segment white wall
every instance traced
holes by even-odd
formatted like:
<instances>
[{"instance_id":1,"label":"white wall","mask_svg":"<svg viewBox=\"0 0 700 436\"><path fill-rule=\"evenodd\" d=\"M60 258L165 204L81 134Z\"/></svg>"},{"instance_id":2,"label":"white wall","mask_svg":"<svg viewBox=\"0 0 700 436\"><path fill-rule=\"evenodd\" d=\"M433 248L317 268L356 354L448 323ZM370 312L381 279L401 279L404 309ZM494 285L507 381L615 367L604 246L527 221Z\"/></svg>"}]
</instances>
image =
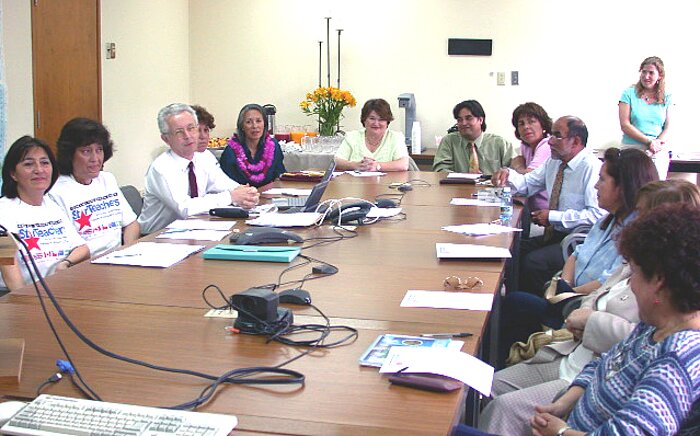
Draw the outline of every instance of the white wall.
<instances>
[{"instance_id":1,"label":"white wall","mask_svg":"<svg viewBox=\"0 0 700 436\"><path fill-rule=\"evenodd\" d=\"M342 27L342 87L354 93L360 105L346 112L345 130L359 127L359 108L368 98L383 97L391 103L397 120L391 127L403 131L403 113L397 108L396 97L403 92L415 92L425 145L452 124L451 109L460 100L476 98L486 107L488 130L514 139L509 116L516 105L531 100L542 104L554 118L568 113L580 116L590 127L590 144L599 148L620 140L616 103L623 88L636 81L639 62L648 55L658 55L666 61L668 86L676 101L671 141L681 147L694 147L695 135L692 102L700 101L700 90L693 77L700 64L692 49L700 37L700 28L694 20L700 15L700 1L658 3L647 0L589 1L532 0L527 2L512 0L268 0L252 2L240 0L102 0L102 42L117 42L117 59L103 61L103 120L114 136L117 152L107 166L121 182L143 187L143 173L161 145L154 118L160 107L175 100L204 104L217 118L216 136L230 135L240 107L248 102L273 103L278 107L278 124L315 124L297 108L304 95L318 84L318 39L325 39L325 16L331 16L332 84L336 78L336 29ZM1 0L3 8L2 34L5 46L8 93L8 141L32 131L30 1ZM495 44L492 57L447 56L447 38L492 38ZM519 70L521 86L498 87L493 72Z\"/></svg>"},{"instance_id":2,"label":"white wall","mask_svg":"<svg viewBox=\"0 0 700 436\"><path fill-rule=\"evenodd\" d=\"M106 169L114 173L121 184L132 184L142 189L144 175L151 161L163 146L157 126L156 116L159 109L169 103L180 101L187 102L190 94L189 83L188 0L101 0L102 43L112 42L116 43L116 58L112 60L102 59L102 83L103 121L112 134L116 149L114 156L106 165Z\"/></svg>"},{"instance_id":3,"label":"white wall","mask_svg":"<svg viewBox=\"0 0 700 436\"><path fill-rule=\"evenodd\" d=\"M700 11L700 2L603 1L501 0L358 0L350 1L272 0L253 2L234 0L199 0L190 4L192 99L208 107L217 118L216 135L229 135L240 107L247 102L274 103L278 109L277 124L314 124L297 107L304 94L316 86L318 78L318 39L324 40L324 64L323 81L325 85L325 16L331 16L332 84L336 79L336 28L343 28L341 53L342 61L341 87L352 91L358 101L358 107L346 111L345 129L359 128L359 108L368 98L383 97L391 103L397 121L393 128L403 131L403 112L397 108L397 96L403 92L414 92L417 100L417 114L423 126L423 143L434 144L434 138L454 123L450 109L462 99L478 99L486 109L488 130L514 139L510 119L513 109L524 101L535 101L543 105L553 118L567 114L579 115L589 126L591 145L599 147L618 141L621 135L617 118L617 101L623 89L637 80L640 60L654 54L665 60L668 70L668 89L675 93L678 106L673 122L674 138L694 138L689 102L697 101L700 93L691 76L698 70L699 60L682 49L700 38L700 31L692 20ZM447 56L447 38L493 38L493 57ZM495 71L505 71L509 80L511 69L520 71L520 86L496 86ZM679 139L680 146L695 145Z\"/></svg>"}]
</instances>

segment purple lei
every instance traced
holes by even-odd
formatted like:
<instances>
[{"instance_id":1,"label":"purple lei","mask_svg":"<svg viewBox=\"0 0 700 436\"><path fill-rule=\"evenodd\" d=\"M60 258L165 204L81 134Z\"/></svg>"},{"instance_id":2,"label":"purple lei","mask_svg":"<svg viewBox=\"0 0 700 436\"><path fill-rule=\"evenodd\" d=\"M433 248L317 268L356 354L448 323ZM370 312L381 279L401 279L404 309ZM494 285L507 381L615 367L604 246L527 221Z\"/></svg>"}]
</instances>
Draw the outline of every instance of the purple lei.
<instances>
[{"instance_id":1,"label":"purple lei","mask_svg":"<svg viewBox=\"0 0 700 436\"><path fill-rule=\"evenodd\" d=\"M237 136L231 137L228 142L228 146L233 150L239 167L250 181L256 183L260 183L265 177L267 172L272 165L274 159L275 145L270 136L266 133L266 139L263 146L263 152L261 160L257 163L251 163L248 159L242 145L239 141Z\"/></svg>"}]
</instances>

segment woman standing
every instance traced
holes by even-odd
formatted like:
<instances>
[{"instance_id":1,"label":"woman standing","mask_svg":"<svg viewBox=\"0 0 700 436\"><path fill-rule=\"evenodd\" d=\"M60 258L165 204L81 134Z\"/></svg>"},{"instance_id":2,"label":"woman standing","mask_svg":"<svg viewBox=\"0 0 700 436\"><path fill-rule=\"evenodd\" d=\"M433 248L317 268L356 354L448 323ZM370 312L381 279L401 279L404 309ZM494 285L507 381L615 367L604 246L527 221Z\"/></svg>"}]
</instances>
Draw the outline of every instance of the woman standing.
<instances>
[{"instance_id":1,"label":"woman standing","mask_svg":"<svg viewBox=\"0 0 700 436\"><path fill-rule=\"evenodd\" d=\"M66 269L90 257L89 249L61 208L52 201L46 194L57 180L56 161L52 151L43 141L25 135L13 143L6 155L2 170L3 187L0 202L0 223L9 231L18 235L25 243L28 251L43 276L52 274L56 271ZM18 251L14 265L0 265L1 280L0 287L15 290L31 282L31 276Z\"/></svg>"},{"instance_id":2,"label":"woman standing","mask_svg":"<svg viewBox=\"0 0 700 436\"><path fill-rule=\"evenodd\" d=\"M221 169L233 180L242 185L248 185L259 187L271 183L286 171L283 162L283 154L279 144L268 132L269 128L263 108L256 104L248 104L241 109L237 122L237 131L230 140L220 159Z\"/></svg>"},{"instance_id":3,"label":"woman standing","mask_svg":"<svg viewBox=\"0 0 700 436\"><path fill-rule=\"evenodd\" d=\"M58 169L61 175L49 194L53 200L63 208L81 236L87 243L93 257L100 255L118 246L136 241L140 236L140 227L135 214L122 193L115 178L111 173L102 171L104 163L113 156L113 144L108 130L99 122L85 118L76 118L71 120L63 127L57 142L58 154Z\"/></svg>"},{"instance_id":4,"label":"woman standing","mask_svg":"<svg viewBox=\"0 0 700 436\"><path fill-rule=\"evenodd\" d=\"M365 128L356 131L348 132L338 150L335 157L337 168L341 170L380 171L408 171L409 163L408 153L403 134L399 132L388 130L388 125L394 120L389 104L383 99L371 99L366 102L361 111L361 122Z\"/></svg>"},{"instance_id":5,"label":"woman standing","mask_svg":"<svg viewBox=\"0 0 700 436\"><path fill-rule=\"evenodd\" d=\"M622 148L636 148L646 152L651 156L655 163L661 180L666 178L670 161L669 154L669 149L666 145L665 138L668 133L671 96L665 92L665 71L663 61L657 57L649 57L644 60L640 67L640 78L637 84L623 91L619 101L619 117L621 128L623 132Z\"/></svg>"}]
</instances>

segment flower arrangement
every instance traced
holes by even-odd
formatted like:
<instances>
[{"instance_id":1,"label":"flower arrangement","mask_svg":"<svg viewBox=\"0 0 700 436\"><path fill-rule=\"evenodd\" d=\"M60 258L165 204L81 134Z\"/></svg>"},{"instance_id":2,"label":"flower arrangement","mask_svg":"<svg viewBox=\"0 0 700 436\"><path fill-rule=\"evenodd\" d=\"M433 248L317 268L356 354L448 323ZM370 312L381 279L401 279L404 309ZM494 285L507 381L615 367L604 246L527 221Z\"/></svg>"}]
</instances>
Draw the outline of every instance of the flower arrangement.
<instances>
[{"instance_id":1,"label":"flower arrangement","mask_svg":"<svg viewBox=\"0 0 700 436\"><path fill-rule=\"evenodd\" d=\"M356 101L354 97L350 92L333 87L319 87L312 93L307 93L305 100L300 103L301 110L308 115L318 115L320 126L319 132L321 136L332 136L335 132L338 124L342 116L342 111L345 106L355 107Z\"/></svg>"}]
</instances>

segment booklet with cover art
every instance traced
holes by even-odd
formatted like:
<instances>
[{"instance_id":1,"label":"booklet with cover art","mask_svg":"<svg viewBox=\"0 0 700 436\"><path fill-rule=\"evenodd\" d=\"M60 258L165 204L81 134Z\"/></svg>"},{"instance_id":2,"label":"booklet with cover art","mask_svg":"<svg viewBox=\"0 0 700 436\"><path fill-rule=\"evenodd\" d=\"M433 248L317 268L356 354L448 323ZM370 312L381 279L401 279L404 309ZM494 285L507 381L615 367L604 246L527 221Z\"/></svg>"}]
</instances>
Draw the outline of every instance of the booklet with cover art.
<instances>
[{"instance_id":1,"label":"booklet with cover art","mask_svg":"<svg viewBox=\"0 0 700 436\"><path fill-rule=\"evenodd\" d=\"M436 347L447 348L452 341L451 339L446 339L401 335L384 334L378 337L368 348L363 354L360 359L360 364L366 366L381 367L388 354L391 347L396 346L427 347Z\"/></svg>"}]
</instances>

